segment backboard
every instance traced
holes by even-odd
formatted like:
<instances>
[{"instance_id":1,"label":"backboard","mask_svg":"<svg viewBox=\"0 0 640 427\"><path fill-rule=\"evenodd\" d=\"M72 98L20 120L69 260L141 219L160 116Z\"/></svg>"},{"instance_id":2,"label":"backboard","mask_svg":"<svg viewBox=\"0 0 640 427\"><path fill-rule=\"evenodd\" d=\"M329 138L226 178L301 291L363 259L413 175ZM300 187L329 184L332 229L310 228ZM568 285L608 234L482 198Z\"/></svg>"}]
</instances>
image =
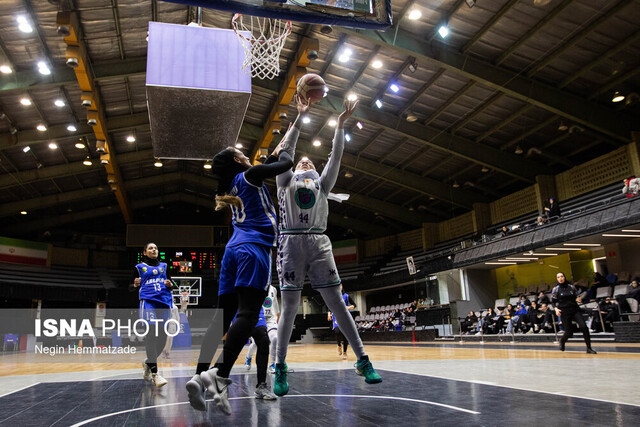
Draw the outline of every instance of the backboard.
<instances>
[{"instance_id":1,"label":"backboard","mask_svg":"<svg viewBox=\"0 0 640 427\"><path fill-rule=\"evenodd\" d=\"M260 0L167 0L172 2L242 14L295 21L308 23L383 30L391 26L392 22L391 0L296 0L264 2Z\"/></svg>"},{"instance_id":2,"label":"backboard","mask_svg":"<svg viewBox=\"0 0 640 427\"><path fill-rule=\"evenodd\" d=\"M175 305L180 305L181 292L189 292L189 305L197 305L199 299L202 295L202 277L173 277L171 279L174 285L172 292Z\"/></svg>"}]
</instances>

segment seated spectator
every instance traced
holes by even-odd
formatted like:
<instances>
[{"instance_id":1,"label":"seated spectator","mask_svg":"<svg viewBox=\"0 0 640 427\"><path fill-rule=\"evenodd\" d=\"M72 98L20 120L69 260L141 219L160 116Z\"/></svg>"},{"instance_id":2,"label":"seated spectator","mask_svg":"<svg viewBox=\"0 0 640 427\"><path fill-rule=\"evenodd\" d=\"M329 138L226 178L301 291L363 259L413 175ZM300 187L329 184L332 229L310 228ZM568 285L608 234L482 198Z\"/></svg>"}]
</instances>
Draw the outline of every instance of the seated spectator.
<instances>
[{"instance_id":1,"label":"seated spectator","mask_svg":"<svg viewBox=\"0 0 640 427\"><path fill-rule=\"evenodd\" d=\"M620 320L618 305L609 297L605 297L607 298L599 303L599 311L602 316L602 320L604 323L604 328L601 322L600 315L595 311L592 324L592 329L596 332L613 332L613 328L612 323Z\"/></svg>"},{"instance_id":2,"label":"seated spectator","mask_svg":"<svg viewBox=\"0 0 640 427\"><path fill-rule=\"evenodd\" d=\"M537 302L540 307L543 304L550 304L550 299L545 295L544 291L539 291Z\"/></svg>"},{"instance_id":3,"label":"seated spectator","mask_svg":"<svg viewBox=\"0 0 640 427\"><path fill-rule=\"evenodd\" d=\"M478 319L474 312L470 311L468 315L460 322L461 334L469 334L470 330L473 325Z\"/></svg>"},{"instance_id":4,"label":"seated spectator","mask_svg":"<svg viewBox=\"0 0 640 427\"><path fill-rule=\"evenodd\" d=\"M513 332L517 332L516 325L517 327L520 317L527 314L527 307L523 301L519 304L515 313L510 320L507 325L506 332L509 333ZM521 301L524 299L527 301L529 301L523 294L521 297ZM530 306L530 301L529 304Z\"/></svg>"},{"instance_id":5,"label":"seated spectator","mask_svg":"<svg viewBox=\"0 0 640 427\"><path fill-rule=\"evenodd\" d=\"M640 304L640 288L638 284L638 279L632 281L628 288L626 293L617 296L616 299L617 303L620 307L620 311L624 313L631 313L631 308L628 302L627 303L627 298L635 298Z\"/></svg>"},{"instance_id":6,"label":"seated spectator","mask_svg":"<svg viewBox=\"0 0 640 427\"><path fill-rule=\"evenodd\" d=\"M545 303L541 303L539 312L538 316L542 316L542 322L540 325L539 333L553 333L554 331L553 325L554 321L553 316L554 311L549 308L549 304Z\"/></svg>"},{"instance_id":7,"label":"seated spectator","mask_svg":"<svg viewBox=\"0 0 640 427\"><path fill-rule=\"evenodd\" d=\"M504 321L503 310L499 310L494 312L493 316L489 317L488 322L486 322L486 328L485 333L492 334L498 334L502 333L502 329L504 325Z\"/></svg>"},{"instance_id":8,"label":"seated spectator","mask_svg":"<svg viewBox=\"0 0 640 427\"><path fill-rule=\"evenodd\" d=\"M554 198L550 198L549 201L549 206L544 208L546 212L547 218L550 221L554 219L557 219L561 215L559 206L557 202L555 202Z\"/></svg>"},{"instance_id":9,"label":"seated spectator","mask_svg":"<svg viewBox=\"0 0 640 427\"><path fill-rule=\"evenodd\" d=\"M507 226L502 226L501 237L504 237L511 233Z\"/></svg>"},{"instance_id":10,"label":"seated spectator","mask_svg":"<svg viewBox=\"0 0 640 427\"><path fill-rule=\"evenodd\" d=\"M640 189L640 179L633 176L630 177L623 180L624 186L621 193L627 197L637 196Z\"/></svg>"},{"instance_id":11,"label":"seated spectator","mask_svg":"<svg viewBox=\"0 0 640 427\"><path fill-rule=\"evenodd\" d=\"M546 224L547 220L542 216L538 216L536 224L537 226L541 226Z\"/></svg>"},{"instance_id":12,"label":"seated spectator","mask_svg":"<svg viewBox=\"0 0 640 427\"><path fill-rule=\"evenodd\" d=\"M527 308L527 313L520 316L517 325L517 329L521 330L524 333L535 333L540 329L540 325L543 321L543 319L539 312L537 302L531 302L531 306Z\"/></svg>"},{"instance_id":13,"label":"seated spectator","mask_svg":"<svg viewBox=\"0 0 640 427\"><path fill-rule=\"evenodd\" d=\"M528 299L526 295L522 294L519 295L520 299L519 304L523 305L527 307L531 305L531 301Z\"/></svg>"}]
</instances>

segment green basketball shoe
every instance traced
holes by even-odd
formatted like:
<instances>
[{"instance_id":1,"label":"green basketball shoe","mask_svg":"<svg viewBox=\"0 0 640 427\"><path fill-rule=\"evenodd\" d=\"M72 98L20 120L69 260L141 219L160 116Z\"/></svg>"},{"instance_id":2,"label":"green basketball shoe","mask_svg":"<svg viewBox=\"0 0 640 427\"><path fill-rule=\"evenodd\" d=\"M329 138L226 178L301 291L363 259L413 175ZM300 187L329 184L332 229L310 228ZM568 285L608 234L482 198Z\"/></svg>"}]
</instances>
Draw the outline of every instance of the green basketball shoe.
<instances>
[{"instance_id":1,"label":"green basketball shoe","mask_svg":"<svg viewBox=\"0 0 640 427\"><path fill-rule=\"evenodd\" d=\"M369 384L379 383L382 382L382 377L375 371L369 359L366 355L357 361L355 365L357 374L365 377L365 382Z\"/></svg>"},{"instance_id":2,"label":"green basketball shoe","mask_svg":"<svg viewBox=\"0 0 640 427\"><path fill-rule=\"evenodd\" d=\"M283 363L275 363L275 370L274 385L273 392L278 396L283 396L287 394L289 390L289 387L287 381L287 365Z\"/></svg>"}]
</instances>

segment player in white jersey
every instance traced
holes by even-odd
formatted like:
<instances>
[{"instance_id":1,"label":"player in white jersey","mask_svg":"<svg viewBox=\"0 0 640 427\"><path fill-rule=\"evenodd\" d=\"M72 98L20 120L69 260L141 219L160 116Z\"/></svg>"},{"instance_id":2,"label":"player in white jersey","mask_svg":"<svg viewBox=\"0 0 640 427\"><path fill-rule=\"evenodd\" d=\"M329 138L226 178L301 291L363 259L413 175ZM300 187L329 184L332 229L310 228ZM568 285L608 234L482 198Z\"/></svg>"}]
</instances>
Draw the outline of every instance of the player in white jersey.
<instances>
[{"instance_id":1,"label":"player in white jersey","mask_svg":"<svg viewBox=\"0 0 640 427\"><path fill-rule=\"evenodd\" d=\"M277 340L277 330L280 310L277 298L277 290L272 284L269 288L268 294L263 304L263 309L266 322L268 335L270 340L270 359L269 372L274 374L275 368L275 364ZM257 349L257 346L253 339L252 340L245 361L245 366L248 371L251 366L251 361Z\"/></svg>"},{"instance_id":2,"label":"player in white jersey","mask_svg":"<svg viewBox=\"0 0 640 427\"><path fill-rule=\"evenodd\" d=\"M377 383L383 381L373 368L365 352L354 321L343 302L340 287L341 283L335 263L330 240L324 233L327 226L329 194L337 179L344 146L344 123L354 112L357 102L345 101L345 112L339 116L334 138L332 153L321 175L316 172L313 163L307 158L302 158L295 168L295 172L289 171L279 175L276 178L280 217L280 234L278 240L277 266L282 296L282 311L279 323L278 334L277 357L275 370L274 393L280 396L286 395L289 389L287 381L286 353L300 299L304 278L308 274L312 287L320 293L328 307L341 326L342 331L358 357L357 372L365 377L366 383ZM282 148L293 157L297 137L287 139L293 143ZM289 132L300 132L294 126Z\"/></svg>"}]
</instances>

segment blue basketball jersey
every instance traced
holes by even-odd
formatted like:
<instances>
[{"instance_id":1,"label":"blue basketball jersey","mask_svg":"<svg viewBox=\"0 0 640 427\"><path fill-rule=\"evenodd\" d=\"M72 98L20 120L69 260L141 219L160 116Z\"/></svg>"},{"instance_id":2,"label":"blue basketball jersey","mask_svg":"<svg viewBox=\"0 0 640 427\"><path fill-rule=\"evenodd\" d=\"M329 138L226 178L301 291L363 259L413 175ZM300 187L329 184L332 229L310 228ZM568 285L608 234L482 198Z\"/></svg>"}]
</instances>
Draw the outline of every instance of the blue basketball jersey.
<instances>
[{"instance_id":1,"label":"blue basketball jersey","mask_svg":"<svg viewBox=\"0 0 640 427\"><path fill-rule=\"evenodd\" d=\"M171 290L167 289L164 282L167 278L166 272L168 267L165 263L161 263L157 266L151 266L145 263L141 263L135 266L139 273L141 280L139 295L139 300L151 300L159 302L169 307L172 307L172 299L173 301Z\"/></svg>"},{"instance_id":2,"label":"blue basketball jersey","mask_svg":"<svg viewBox=\"0 0 640 427\"><path fill-rule=\"evenodd\" d=\"M342 297L343 300L345 304L345 306L349 306L349 299L348 294L344 293ZM333 329L337 328L338 326L335 315L332 315L333 323Z\"/></svg>"},{"instance_id":3,"label":"blue basketball jersey","mask_svg":"<svg viewBox=\"0 0 640 427\"><path fill-rule=\"evenodd\" d=\"M265 185L258 187L251 184L245 179L245 172L236 175L231 185L230 195L239 197L242 201L243 205L241 209L231 206L234 231L233 235L226 246L236 246L245 243L257 243L269 246L275 247L277 231L276 212L270 195Z\"/></svg>"}]
</instances>

